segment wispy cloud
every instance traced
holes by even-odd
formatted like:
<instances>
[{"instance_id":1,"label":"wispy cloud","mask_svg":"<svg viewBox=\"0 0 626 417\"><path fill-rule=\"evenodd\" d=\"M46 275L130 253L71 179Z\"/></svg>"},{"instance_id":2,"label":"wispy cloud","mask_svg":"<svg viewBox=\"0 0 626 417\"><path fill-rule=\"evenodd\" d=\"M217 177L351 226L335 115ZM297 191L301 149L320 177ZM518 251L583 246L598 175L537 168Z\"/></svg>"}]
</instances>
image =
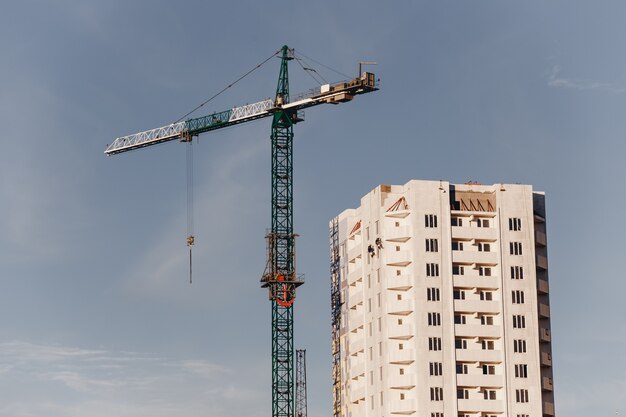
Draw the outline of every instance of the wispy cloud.
<instances>
[{"instance_id":1,"label":"wispy cloud","mask_svg":"<svg viewBox=\"0 0 626 417\"><path fill-rule=\"evenodd\" d=\"M261 392L238 381L240 374L222 366L200 359L181 360L163 357L149 353L127 352L118 352L101 349L88 349L14 341L0 344L0 417L23 417L35 416L60 417L85 416L95 417L116 415L120 417L157 416L185 416L208 415L229 417L242 414L254 416L262 414L258 410L263 397Z\"/></svg>"},{"instance_id":2,"label":"wispy cloud","mask_svg":"<svg viewBox=\"0 0 626 417\"><path fill-rule=\"evenodd\" d=\"M548 84L550 87L567 89L584 90L595 90L608 92L618 94L626 93L626 86L620 86L612 83L608 83L590 79L568 78L561 75L561 69L559 65L554 65L551 69L548 78Z\"/></svg>"}]
</instances>

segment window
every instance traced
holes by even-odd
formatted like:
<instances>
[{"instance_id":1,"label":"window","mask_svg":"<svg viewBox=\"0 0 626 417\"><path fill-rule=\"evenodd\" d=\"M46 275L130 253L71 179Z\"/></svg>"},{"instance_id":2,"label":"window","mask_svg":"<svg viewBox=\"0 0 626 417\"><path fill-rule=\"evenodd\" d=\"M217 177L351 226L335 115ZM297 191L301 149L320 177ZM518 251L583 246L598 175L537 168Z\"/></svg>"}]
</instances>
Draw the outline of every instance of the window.
<instances>
[{"instance_id":1,"label":"window","mask_svg":"<svg viewBox=\"0 0 626 417\"><path fill-rule=\"evenodd\" d=\"M396 276L400 276L401 275L401 271L400 270L396 270Z\"/></svg>"},{"instance_id":2,"label":"window","mask_svg":"<svg viewBox=\"0 0 626 417\"><path fill-rule=\"evenodd\" d=\"M381 293L377 293L377 307L381 308Z\"/></svg>"},{"instance_id":3,"label":"window","mask_svg":"<svg viewBox=\"0 0 626 417\"><path fill-rule=\"evenodd\" d=\"M513 290L512 293L512 303L517 304L523 304L524 302L524 292L520 290Z\"/></svg>"},{"instance_id":4,"label":"window","mask_svg":"<svg viewBox=\"0 0 626 417\"><path fill-rule=\"evenodd\" d=\"M374 402L373 397L374 399L373 394L371 397L370 395L370 400L371 408L373 411L374 407Z\"/></svg>"},{"instance_id":5,"label":"window","mask_svg":"<svg viewBox=\"0 0 626 417\"><path fill-rule=\"evenodd\" d=\"M403 320L402 319L398 319L397 321L398 325L402 325L403 324Z\"/></svg>"},{"instance_id":6,"label":"window","mask_svg":"<svg viewBox=\"0 0 626 417\"><path fill-rule=\"evenodd\" d=\"M527 364L516 364L515 367L515 377L518 378L527 378L528 376L528 368Z\"/></svg>"},{"instance_id":7,"label":"window","mask_svg":"<svg viewBox=\"0 0 626 417\"><path fill-rule=\"evenodd\" d=\"M443 399L443 389L440 387L431 387L430 389L430 393L431 401L442 401Z\"/></svg>"},{"instance_id":8,"label":"window","mask_svg":"<svg viewBox=\"0 0 626 417\"><path fill-rule=\"evenodd\" d=\"M399 350L403 350L403 344L401 343L399 343L398 348Z\"/></svg>"},{"instance_id":9,"label":"window","mask_svg":"<svg viewBox=\"0 0 626 417\"><path fill-rule=\"evenodd\" d=\"M405 399L405 395L404 393L400 393L400 400L404 400Z\"/></svg>"},{"instance_id":10,"label":"window","mask_svg":"<svg viewBox=\"0 0 626 417\"><path fill-rule=\"evenodd\" d=\"M479 276L492 276L492 268L490 267L482 267L482 266L478 268L479 272Z\"/></svg>"},{"instance_id":11,"label":"window","mask_svg":"<svg viewBox=\"0 0 626 417\"><path fill-rule=\"evenodd\" d=\"M429 345L429 351L440 351L441 349L441 338L435 337L431 337L428 339Z\"/></svg>"},{"instance_id":12,"label":"window","mask_svg":"<svg viewBox=\"0 0 626 417\"><path fill-rule=\"evenodd\" d=\"M444 417L444 414L441 412L432 412L431 415L431 417Z\"/></svg>"},{"instance_id":13,"label":"window","mask_svg":"<svg viewBox=\"0 0 626 417\"><path fill-rule=\"evenodd\" d=\"M397 300L402 300L402 294L397 294Z\"/></svg>"},{"instance_id":14,"label":"window","mask_svg":"<svg viewBox=\"0 0 626 417\"><path fill-rule=\"evenodd\" d=\"M384 400L383 402L384 397L383 399L383 393L381 390L380 395L380 405L383 406Z\"/></svg>"},{"instance_id":15,"label":"window","mask_svg":"<svg viewBox=\"0 0 626 417\"><path fill-rule=\"evenodd\" d=\"M509 218L509 230L512 231L521 231L521 219L519 218Z\"/></svg>"},{"instance_id":16,"label":"window","mask_svg":"<svg viewBox=\"0 0 626 417\"><path fill-rule=\"evenodd\" d=\"M454 290L453 293L453 298L456 300L464 300L465 298L465 291L463 290Z\"/></svg>"},{"instance_id":17,"label":"window","mask_svg":"<svg viewBox=\"0 0 626 417\"><path fill-rule=\"evenodd\" d=\"M511 266L511 279L522 279L524 278L523 273L523 267L521 266Z\"/></svg>"},{"instance_id":18,"label":"window","mask_svg":"<svg viewBox=\"0 0 626 417\"><path fill-rule=\"evenodd\" d=\"M525 353L526 351L526 341L522 339L517 339L519 340L514 340L514 344L513 342L514 348L514 352L517 353Z\"/></svg>"},{"instance_id":19,"label":"window","mask_svg":"<svg viewBox=\"0 0 626 417\"><path fill-rule=\"evenodd\" d=\"M400 222L395 222L395 227L400 227Z\"/></svg>"},{"instance_id":20,"label":"window","mask_svg":"<svg viewBox=\"0 0 626 417\"><path fill-rule=\"evenodd\" d=\"M375 228L376 234L378 237L379 231L379 221L376 221L375 224Z\"/></svg>"},{"instance_id":21,"label":"window","mask_svg":"<svg viewBox=\"0 0 626 417\"><path fill-rule=\"evenodd\" d=\"M493 340L490 340L484 339L482 340L481 341L481 346L483 350L494 350L495 348L495 344Z\"/></svg>"},{"instance_id":22,"label":"window","mask_svg":"<svg viewBox=\"0 0 626 417\"><path fill-rule=\"evenodd\" d=\"M480 315L481 325L493 325L494 323L494 317L491 315Z\"/></svg>"},{"instance_id":23,"label":"window","mask_svg":"<svg viewBox=\"0 0 626 417\"><path fill-rule=\"evenodd\" d=\"M430 301L440 301L440 289L438 288L427 288L427 300Z\"/></svg>"},{"instance_id":24,"label":"window","mask_svg":"<svg viewBox=\"0 0 626 417\"><path fill-rule=\"evenodd\" d=\"M400 368L399 370L399 374L402 375L404 375L404 368Z\"/></svg>"},{"instance_id":25,"label":"window","mask_svg":"<svg viewBox=\"0 0 626 417\"><path fill-rule=\"evenodd\" d=\"M489 291L480 291L480 300L485 300L489 301L493 300L493 292Z\"/></svg>"},{"instance_id":26,"label":"window","mask_svg":"<svg viewBox=\"0 0 626 417\"><path fill-rule=\"evenodd\" d=\"M463 224L462 218L458 217L452 217L451 220L451 224L452 226L461 227Z\"/></svg>"},{"instance_id":27,"label":"window","mask_svg":"<svg viewBox=\"0 0 626 417\"><path fill-rule=\"evenodd\" d=\"M428 263L430 264L426 264L426 272L427 276L432 277L440 276L439 275L439 265L435 263Z\"/></svg>"},{"instance_id":28,"label":"window","mask_svg":"<svg viewBox=\"0 0 626 417\"><path fill-rule=\"evenodd\" d=\"M477 227L488 228L489 226L489 219L479 218L478 219L477 217L476 222Z\"/></svg>"},{"instance_id":29,"label":"window","mask_svg":"<svg viewBox=\"0 0 626 417\"><path fill-rule=\"evenodd\" d=\"M458 338L456 339L455 340L455 349L467 349L467 339Z\"/></svg>"},{"instance_id":30,"label":"window","mask_svg":"<svg viewBox=\"0 0 626 417\"><path fill-rule=\"evenodd\" d=\"M457 391L457 399L469 399L469 390L464 388L458 388Z\"/></svg>"},{"instance_id":31,"label":"window","mask_svg":"<svg viewBox=\"0 0 626 417\"><path fill-rule=\"evenodd\" d=\"M431 239L433 238L429 239L426 239L425 244L426 242L426 252L438 252L438 240L436 239Z\"/></svg>"},{"instance_id":32,"label":"window","mask_svg":"<svg viewBox=\"0 0 626 417\"><path fill-rule=\"evenodd\" d=\"M431 326L441 326L441 317L440 313L430 312L432 313L428 313L428 325Z\"/></svg>"},{"instance_id":33,"label":"window","mask_svg":"<svg viewBox=\"0 0 626 417\"><path fill-rule=\"evenodd\" d=\"M525 328L525 316L523 315L514 315L513 318L513 327L516 328Z\"/></svg>"},{"instance_id":34,"label":"window","mask_svg":"<svg viewBox=\"0 0 626 417\"><path fill-rule=\"evenodd\" d=\"M453 241L452 244L452 250L455 251L463 251L463 242L457 241Z\"/></svg>"},{"instance_id":35,"label":"window","mask_svg":"<svg viewBox=\"0 0 626 417\"><path fill-rule=\"evenodd\" d=\"M367 276L367 282L368 288L371 288L371 277L369 273Z\"/></svg>"},{"instance_id":36,"label":"window","mask_svg":"<svg viewBox=\"0 0 626 417\"><path fill-rule=\"evenodd\" d=\"M464 275L464 267L459 265L453 265L452 270L453 275Z\"/></svg>"},{"instance_id":37,"label":"window","mask_svg":"<svg viewBox=\"0 0 626 417\"><path fill-rule=\"evenodd\" d=\"M482 370L484 375L494 375L495 373L495 365L482 364Z\"/></svg>"},{"instance_id":38,"label":"window","mask_svg":"<svg viewBox=\"0 0 626 417\"><path fill-rule=\"evenodd\" d=\"M483 392L485 401L486 400L496 400L496 390L484 390Z\"/></svg>"},{"instance_id":39,"label":"window","mask_svg":"<svg viewBox=\"0 0 626 417\"><path fill-rule=\"evenodd\" d=\"M429 365L430 375L433 376L439 376L443 374L442 369L442 363L438 362L430 362Z\"/></svg>"},{"instance_id":40,"label":"window","mask_svg":"<svg viewBox=\"0 0 626 417\"><path fill-rule=\"evenodd\" d=\"M373 371L370 371L369 373L369 377L370 385L373 385Z\"/></svg>"},{"instance_id":41,"label":"window","mask_svg":"<svg viewBox=\"0 0 626 417\"><path fill-rule=\"evenodd\" d=\"M370 239L369 228L370 227L366 227L366 240L369 240Z\"/></svg>"},{"instance_id":42,"label":"window","mask_svg":"<svg viewBox=\"0 0 626 417\"><path fill-rule=\"evenodd\" d=\"M516 392L516 402L519 403L525 403L529 402L528 390L524 389L517 389Z\"/></svg>"},{"instance_id":43,"label":"window","mask_svg":"<svg viewBox=\"0 0 626 417\"><path fill-rule=\"evenodd\" d=\"M456 366L456 373L459 374L468 374L468 365L463 363L457 363Z\"/></svg>"},{"instance_id":44,"label":"window","mask_svg":"<svg viewBox=\"0 0 626 417\"><path fill-rule=\"evenodd\" d=\"M426 214L425 217L425 227L428 228L436 228L437 226L437 215L431 214Z\"/></svg>"},{"instance_id":45,"label":"window","mask_svg":"<svg viewBox=\"0 0 626 417\"><path fill-rule=\"evenodd\" d=\"M455 314L454 317L454 323L457 324L466 324L466 316L461 314Z\"/></svg>"},{"instance_id":46,"label":"window","mask_svg":"<svg viewBox=\"0 0 626 417\"><path fill-rule=\"evenodd\" d=\"M510 242L510 254L513 255L522 255L522 243L520 242Z\"/></svg>"},{"instance_id":47,"label":"window","mask_svg":"<svg viewBox=\"0 0 626 417\"><path fill-rule=\"evenodd\" d=\"M478 251L481 252L491 252L490 247L490 243L482 242L478 242L477 247L478 245Z\"/></svg>"},{"instance_id":48,"label":"window","mask_svg":"<svg viewBox=\"0 0 626 417\"><path fill-rule=\"evenodd\" d=\"M400 251L400 246L395 246L395 250L398 251Z\"/></svg>"},{"instance_id":49,"label":"window","mask_svg":"<svg viewBox=\"0 0 626 417\"><path fill-rule=\"evenodd\" d=\"M372 334L372 323L370 322L369 321L368 326L369 335L371 338Z\"/></svg>"},{"instance_id":50,"label":"window","mask_svg":"<svg viewBox=\"0 0 626 417\"><path fill-rule=\"evenodd\" d=\"M369 347L369 359L372 360L373 360L373 347Z\"/></svg>"}]
</instances>

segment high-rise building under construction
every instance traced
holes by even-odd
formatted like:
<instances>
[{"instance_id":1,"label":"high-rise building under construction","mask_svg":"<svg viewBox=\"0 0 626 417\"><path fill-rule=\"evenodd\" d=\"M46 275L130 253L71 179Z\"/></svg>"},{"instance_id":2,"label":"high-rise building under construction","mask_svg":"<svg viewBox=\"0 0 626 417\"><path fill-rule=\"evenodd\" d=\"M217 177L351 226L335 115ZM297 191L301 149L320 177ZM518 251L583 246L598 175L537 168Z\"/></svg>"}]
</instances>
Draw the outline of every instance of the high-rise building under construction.
<instances>
[{"instance_id":1,"label":"high-rise building under construction","mask_svg":"<svg viewBox=\"0 0 626 417\"><path fill-rule=\"evenodd\" d=\"M334 417L389 417L407 415L423 417L535 417L554 416L545 204L545 196L528 185L510 184L483 185L414 180L402 185L380 185L362 198L360 207L344 211L330 222L333 346Z\"/></svg>"}]
</instances>

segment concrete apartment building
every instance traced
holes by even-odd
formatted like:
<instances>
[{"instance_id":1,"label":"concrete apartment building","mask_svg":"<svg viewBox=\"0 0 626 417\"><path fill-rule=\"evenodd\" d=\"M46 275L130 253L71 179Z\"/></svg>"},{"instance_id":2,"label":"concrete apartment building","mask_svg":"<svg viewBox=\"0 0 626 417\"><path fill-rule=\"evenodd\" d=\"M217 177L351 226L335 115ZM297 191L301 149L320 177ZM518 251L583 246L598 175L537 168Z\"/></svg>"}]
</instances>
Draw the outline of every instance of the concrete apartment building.
<instances>
[{"instance_id":1,"label":"concrete apartment building","mask_svg":"<svg viewBox=\"0 0 626 417\"><path fill-rule=\"evenodd\" d=\"M333 365L335 417L388 417L408 415L423 417L554 417L545 206L545 196L528 185L507 184L485 185L412 180L403 185L380 185L362 198L360 207L346 210L331 222L331 278L333 289Z\"/></svg>"}]
</instances>

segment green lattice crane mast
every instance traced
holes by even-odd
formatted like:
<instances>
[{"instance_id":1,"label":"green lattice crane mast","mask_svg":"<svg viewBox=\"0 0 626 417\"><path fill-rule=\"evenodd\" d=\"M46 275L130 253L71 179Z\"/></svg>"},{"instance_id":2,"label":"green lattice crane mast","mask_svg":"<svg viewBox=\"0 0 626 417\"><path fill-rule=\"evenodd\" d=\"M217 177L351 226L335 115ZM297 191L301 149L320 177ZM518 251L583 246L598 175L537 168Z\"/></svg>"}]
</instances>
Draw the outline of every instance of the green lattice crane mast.
<instances>
[{"instance_id":1,"label":"green lattice crane mast","mask_svg":"<svg viewBox=\"0 0 626 417\"><path fill-rule=\"evenodd\" d=\"M271 140L271 180L272 184L271 211L271 230L267 236L267 267L261 279L261 286L268 289L272 312L272 417L294 417L294 382L293 305L296 295L296 288L303 283L296 273L295 262L295 237L293 225L293 125L304 119L301 110L326 103L337 104L352 100L354 96L378 90L377 82L373 73L366 72L349 81L324 85L306 95L301 95L291 103L289 89L288 62L293 59L293 51L284 45L276 54L280 54L281 60L279 79L274 100L269 99L196 118L192 118L155 129L117 138L105 150L105 155L112 155L175 140L189 142L200 134L267 117L272 117ZM188 244L193 245L193 236L189 236Z\"/></svg>"}]
</instances>

